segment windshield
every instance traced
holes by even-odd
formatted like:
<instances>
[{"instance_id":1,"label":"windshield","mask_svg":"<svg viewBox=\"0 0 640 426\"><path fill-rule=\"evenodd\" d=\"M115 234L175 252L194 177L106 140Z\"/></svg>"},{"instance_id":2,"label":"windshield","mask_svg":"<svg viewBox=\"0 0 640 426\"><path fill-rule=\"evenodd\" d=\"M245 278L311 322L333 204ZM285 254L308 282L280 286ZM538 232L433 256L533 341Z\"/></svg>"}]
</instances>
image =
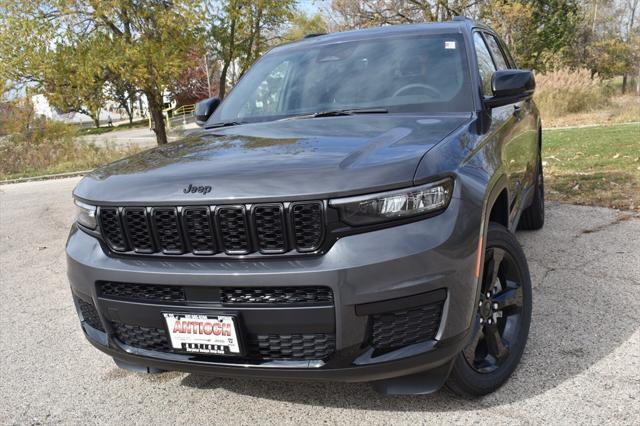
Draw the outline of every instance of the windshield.
<instances>
[{"instance_id":1,"label":"windshield","mask_svg":"<svg viewBox=\"0 0 640 426\"><path fill-rule=\"evenodd\" d=\"M379 108L392 112L463 112L472 110L472 95L463 39L460 34L429 35L389 37L294 48L267 54L251 68L212 116L208 123L264 121L331 111Z\"/></svg>"}]
</instances>

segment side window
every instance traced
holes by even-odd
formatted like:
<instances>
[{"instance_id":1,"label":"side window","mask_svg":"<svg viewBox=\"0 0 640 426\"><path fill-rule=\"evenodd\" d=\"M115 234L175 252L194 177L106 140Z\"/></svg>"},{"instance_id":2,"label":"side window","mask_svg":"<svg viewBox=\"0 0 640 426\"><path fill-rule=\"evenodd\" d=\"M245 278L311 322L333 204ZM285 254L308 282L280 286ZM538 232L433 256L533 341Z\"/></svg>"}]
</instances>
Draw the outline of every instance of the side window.
<instances>
[{"instance_id":1,"label":"side window","mask_svg":"<svg viewBox=\"0 0 640 426\"><path fill-rule=\"evenodd\" d=\"M287 61L281 63L269 73L265 79L260 84L254 94L244 105L239 112L238 117L257 115L267 115L271 114L276 115L281 108L280 102L282 98L284 86L284 82L290 67L290 63Z\"/></svg>"},{"instance_id":2,"label":"side window","mask_svg":"<svg viewBox=\"0 0 640 426\"><path fill-rule=\"evenodd\" d=\"M508 62L504 56L495 37L489 34L485 34L485 38L488 46L490 50L496 64L498 70L503 70L509 68Z\"/></svg>"},{"instance_id":3,"label":"side window","mask_svg":"<svg viewBox=\"0 0 640 426\"><path fill-rule=\"evenodd\" d=\"M489 96L492 94L491 81L492 76L496 69L488 49L481 34L476 31L473 36L477 58L482 87L482 94L485 96Z\"/></svg>"}]
</instances>

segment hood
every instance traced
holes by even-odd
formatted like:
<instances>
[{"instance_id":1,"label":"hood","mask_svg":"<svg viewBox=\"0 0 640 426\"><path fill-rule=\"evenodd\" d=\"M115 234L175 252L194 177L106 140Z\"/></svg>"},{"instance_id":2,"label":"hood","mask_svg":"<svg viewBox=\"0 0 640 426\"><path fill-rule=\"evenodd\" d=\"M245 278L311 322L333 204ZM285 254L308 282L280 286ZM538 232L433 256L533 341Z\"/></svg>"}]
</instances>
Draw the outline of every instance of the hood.
<instances>
[{"instance_id":1,"label":"hood","mask_svg":"<svg viewBox=\"0 0 640 426\"><path fill-rule=\"evenodd\" d=\"M425 153L470 118L470 114L439 116L370 115L283 120L195 132L182 140L149 150L98 169L83 178L74 191L75 196L95 203L132 204L196 204L230 202L316 199L370 192L411 185L418 164ZM189 187L211 187L210 191L186 192Z\"/></svg>"}]
</instances>

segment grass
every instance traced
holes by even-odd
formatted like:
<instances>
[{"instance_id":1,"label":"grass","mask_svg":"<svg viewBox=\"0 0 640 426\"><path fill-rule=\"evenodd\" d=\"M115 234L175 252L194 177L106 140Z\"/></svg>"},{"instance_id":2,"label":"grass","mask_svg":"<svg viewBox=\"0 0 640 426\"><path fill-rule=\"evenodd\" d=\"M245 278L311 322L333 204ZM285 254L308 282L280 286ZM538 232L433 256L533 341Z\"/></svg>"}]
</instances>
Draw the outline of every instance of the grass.
<instances>
[{"instance_id":1,"label":"grass","mask_svg":"<svg viewBox=\"0 0 640 426\"><path fill-rule=\"evenodd\" d=\"M0 180L5 180L46 175L51 174L89 170L114 161L141 151L140 147L130 146L122 148L108 143L105 147L99 147L93 144L77 140L71 137L66 137L59 139L53 139L43 143L32 143L18 142L5 140L0 143L0 157L4 159L0 164Z\"/></svg>"},{"instance_id":2,"label":"grass","mask_svg":"<svg viewBox=\"0 0 640 426\"><path fill-rule=\"evenodd\" d=\"M563 115L547 114L543 111L543 123L546 128L557 127L590 125L595 123L605 125L640 121L640 96L631 94L614 96L610 97L606 103L598 106L598 109L572 113L568 113Z\"/></svg>"},{"instance_id":3,"label":"grass","mask_svg":"<svg viewBox=\"0 0 640 426\"><path fill-rule=\"evenodd\" d=\"M633 82L629 82L628 95L621 95L621 78L605 80L585 69L560 69L544 74L536 75L536 90L534 96L537 105L540 110L545 128L586 125L595 123L602 124L609 124L640 121L640 96L632 93L634 89Z\"/></svg>"},{"instance_id":4,"label":"grass","mask_svg":"<svg viewBox=\"0 0 640 426\"><path fill-rule=\"evenodd\" d=\"M577 204L602 206L627 210L640 210L640 123L602 127L580 128L561 130L546 130L543 135L543 163L545 171L545 182L548 199Z\"/></svg>"}]
</instances>

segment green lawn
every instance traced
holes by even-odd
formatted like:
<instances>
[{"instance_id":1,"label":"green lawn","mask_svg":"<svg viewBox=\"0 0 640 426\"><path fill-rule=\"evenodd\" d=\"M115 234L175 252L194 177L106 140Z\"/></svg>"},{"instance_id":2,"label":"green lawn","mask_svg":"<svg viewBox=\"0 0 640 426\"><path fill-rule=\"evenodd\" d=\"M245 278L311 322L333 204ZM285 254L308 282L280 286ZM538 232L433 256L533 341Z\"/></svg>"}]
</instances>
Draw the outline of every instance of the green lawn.
<instances>
[{"instance_id":1,"label":"green lawn","mask_svg":"<svg viewBox=\"0 0 640 426\"><path fill-rule=\"evenodd\" d=\"M558 130L548 130L543 133L543 156L547 194L547 198L576 204L595 205L631 210L640 210L640 123L600 127L595 127Z\"/></svg>"}]
</instances>

